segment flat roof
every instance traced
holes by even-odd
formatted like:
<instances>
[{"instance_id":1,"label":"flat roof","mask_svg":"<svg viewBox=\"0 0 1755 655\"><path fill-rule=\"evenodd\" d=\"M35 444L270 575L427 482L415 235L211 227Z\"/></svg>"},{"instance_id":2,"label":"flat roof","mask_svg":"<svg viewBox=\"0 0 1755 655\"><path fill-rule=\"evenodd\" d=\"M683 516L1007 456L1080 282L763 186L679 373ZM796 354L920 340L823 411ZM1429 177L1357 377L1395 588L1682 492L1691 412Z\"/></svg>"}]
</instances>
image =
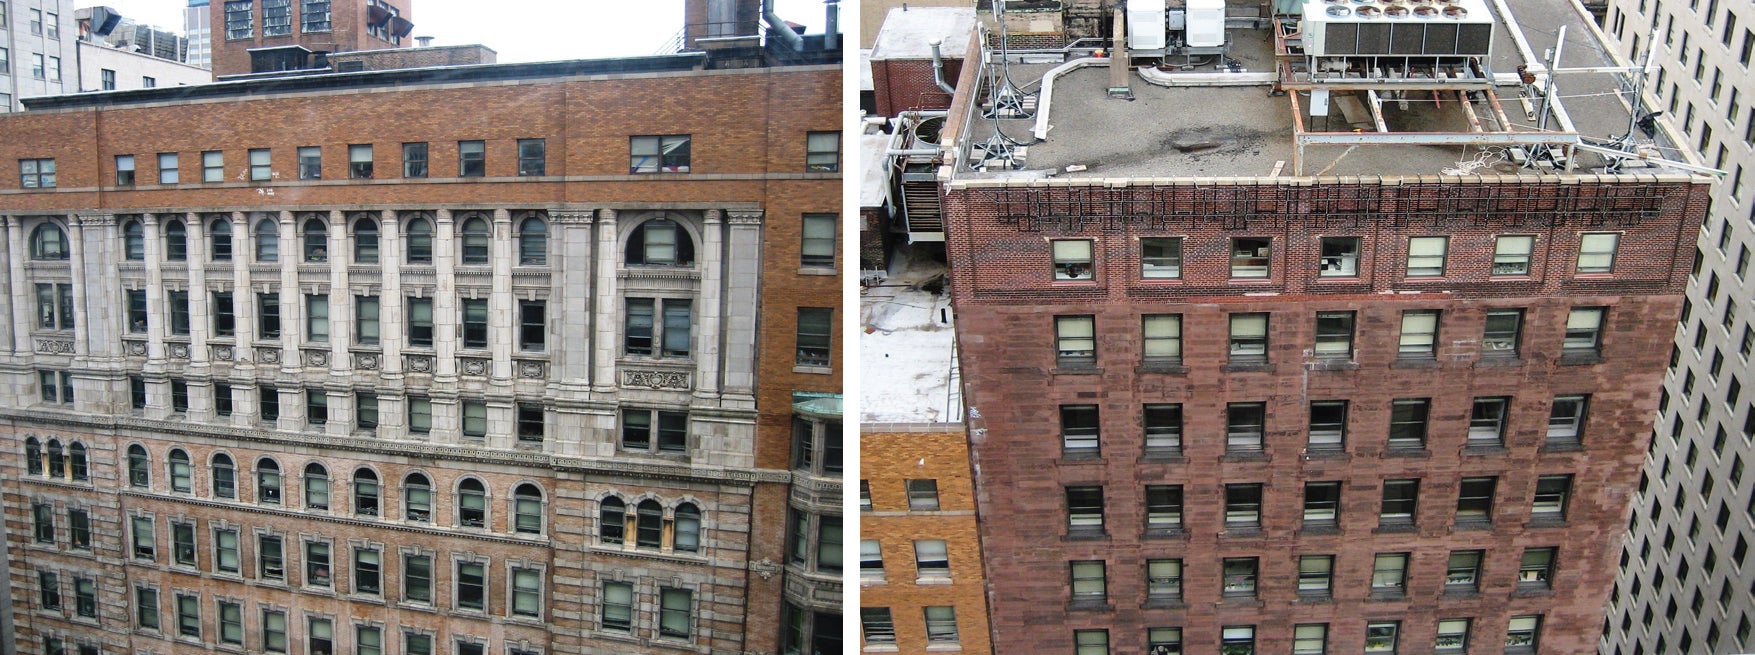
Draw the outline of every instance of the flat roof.
<instances>
[{"instance_id":1,"label":"flat roof","mask_svg":"<svg viewBox=\"0 0 1755 655\"><path fill-rule=\"evenodd\" d=\"M944 292L946 266L921 256L918 250L901 249L887 279L862 291L861 302L862 333L859 348L861 358L860 419L867 423L960 423L963 419L963 407L956 374L955 321L948 292ZM920 287L935 285L942 290L938 294Z\"/></svg>"},{"instance_id":2,"label":"flat roof","mask_svg":"<svg viewBox=\"0 0 1755 655\"><path fill-rule=\"evenodd\" d=\"M1496 18L1491 55L1471 81L1475 90L1378 91L1384 132L1380 132L1366 90L1330 89L1328 116L1313 116L1311 90L1294 88L1274 94L1273 36L1269 29L1229 28L1231 70L1212 58L1194 57L1192 70L1130 70L1127 75L1130 98L1112 97L1108 59L1069 64L1043 55L1014 55L1008 71L1018 88L1047 96L1035 100L1037 113L1046 105L1048 118L1040 124L1035 117L988 120L976 113L963 131L965 163L980 160L979 148L1000 132L1019 148L1022 170L957 168L958 180L1074 178L1294 177L1298 135L1334 135L1337 140L1405 134L1411 138L1364 144L1307 143L1301 154L1302 176L1404 177L1418 175L1561 174L1567 171L1520 167L1510 160L1507 145L1409 143L1425 134L1469 135L1485 133L1532 141L1557 132L1575 139L1601 139L1626 132L1631 121L1616 73L1563 71L1568 68L1615 66L1616 62L1569 0L1488 0ZM1542 129L1526 116L1525 99L1539 111L1541 100L1515 82L1518 64L1545 71L1541 56L1554 45L1560 24L1569 30L1554 88L1576 132L1566 133L1555 117ZM1660 132L1655 143L1638 133L1635 141L1655 147L1660 156L1683 162L1686 156ZM1608 161L1607 156L1578 150L1572 173L1593 173ZM1634 161L1623 172L1659 172Z\"/></svg>"},{"instance_id":3,"label":"flat roof","mask_svg":"<svg viewBox=\"0 0 1755 655\"><path fill-rule=\"evenodd\" d=\"M942 41L941 50L943 56L950 58L965 58L968 43L977 24L975 7L900 7L891 9L885 18L871 50L870 58L875 61L897 59L931 59L930 42L935 39Z\"/></svg>"}]
</instances>

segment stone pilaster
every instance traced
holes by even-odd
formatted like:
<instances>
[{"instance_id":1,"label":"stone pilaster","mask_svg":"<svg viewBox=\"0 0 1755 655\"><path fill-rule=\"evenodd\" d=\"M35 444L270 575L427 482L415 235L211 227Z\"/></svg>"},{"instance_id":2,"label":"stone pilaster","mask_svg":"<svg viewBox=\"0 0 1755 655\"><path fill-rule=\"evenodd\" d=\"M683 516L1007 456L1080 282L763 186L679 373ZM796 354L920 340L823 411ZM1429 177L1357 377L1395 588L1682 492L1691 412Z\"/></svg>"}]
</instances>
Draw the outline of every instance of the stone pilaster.
<instances>
[{"instance_id":1,"label":"stone pilaster","mask_svg":"<svg viewBox=\"0 0 1755 655\"><path fill-rule=\"evenodd\" d=\"M617 276L621 257L617 216L617 210L604 209L598 211L596 261L596 282L594 288L596 314L594 318L596 326L593 353L594 364L591 381L593 391L600 394L613 394L617 388L616 363L620 353L620 319L623 314L619 297Z\"/></svg>"}]
</instances>

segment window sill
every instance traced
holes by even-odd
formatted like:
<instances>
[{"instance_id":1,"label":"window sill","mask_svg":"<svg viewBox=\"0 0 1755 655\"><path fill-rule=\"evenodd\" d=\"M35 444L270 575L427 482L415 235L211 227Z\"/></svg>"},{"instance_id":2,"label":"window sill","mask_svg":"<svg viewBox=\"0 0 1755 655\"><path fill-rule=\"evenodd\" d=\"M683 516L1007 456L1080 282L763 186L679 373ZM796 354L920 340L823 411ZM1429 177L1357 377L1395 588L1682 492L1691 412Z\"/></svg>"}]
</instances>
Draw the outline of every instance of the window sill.
<instances>
[{"instance_id":1,"label":"window sill","mask_svg":"<svg viewBox=\"0 0 1755 655\"><path fill-rule=\"evenodd\" d=\"M963 650L960 643L951 643L949 644L928 644L925 649L928 652L960 652Z\"/></svg>"},{"instance_id":2,"label":"window sill","mask_svg":"<svg viewBox=\"0 0 1755 655\"><path fill-rule=\"evenodd\" d=\"M880 653L890 653L899 652L898 646L891 644L881 644L879 645L868 645L863 647L861 652Z\"/></svg>"},{"instance_id":3,"label":"window sill","mask_svg":"<svg viewBox=\"0 0 1755 655\"><path fill-rule=\"evenodd\" d=\"M1251 526L1226 526L1219 536L1225 539L1251 539L1263 537L1265 534L1260 525L1253 525Z\"/></svg>"},{"instance_id":4,"label":"window sill","mask_svg":"<svg viewBox=\"0 0 1755 655\"><path fill-rule=\"evenodd\" d=\"M1419 358L1399 358L1390 364L1392 369L1428 370L1441 368L1442 364L1434 357L1430 356Z\"/></svg>"},{"instance_id":5,"label":"window sill","mask_svg":"<svg viewBox=\"0 0 1755 655\"><path fill-rule=\"evenodd\" d=\"M1360 369L1359 364L1349 358L1343 359L1339 358L1331 359L1318 359L1308 364L1307 369L1314 371L1351 371Z\"/></svg>"},{"instance_id":6,"label":"window sill","mask_svg":"<svg viewBox=\"0 0 1755 655\"><path fill-rule=\"evenodd\" d=\"M1105 597L1104 599L1082 600L1074 600L1067 603L1065 607L1066 611L1071 612L1105 612L1114 610L1114 606Z\"/></svg>"},{"instance_id":7,"label":"window sill","mask_svg":"<svg viewBox=\"0 0 1755 655\"><path fill-rule=\"evenodd\" d=\"M1511 592L1511 598L1523 598L1552 597L1554 592L1551 586L1524 586L1522 583Z\"/></svg>"},{"instance_id":8,"label":"window sill","mask_svg":"<svg viewBox=\"0 0 1755 655\"><path fill-rule=\"evenodd\" d=\"M1477 456L1500 455L1506 454L1510 451L1501 443L1467 443L1463 451L1464 456Z\"/></svg>"},{"instance_id":9,"label":"window sill","mask_svg":"<svg viewBox=\"0 0 1755 655\"><path fill-rule=\"evenodd\" d=\"M1525 361L1515 355L1492 355L1484 354L1475 362L1474 367L1481 368L1518 367L1525 365Z\"/></svg>"},{"instance_id":10,"label":"window sill","mask_svg":"<svg viewBox=\"0 0 1755 655\"><path fill-rule=\"evenodd\" d=\"M1565 366L1584 366L1600 364L1605 361L1599 352L1591 352L1589 353L1563 353L1558 360L1558 365Z\"/></svg>"},{"instance_id":11,"label":"window sill","mask_svg":"<svg viewBox=\"0 0 1755 655\"><path fill-rule=\"evenodd\" d=\"M1532 517L1531 520L1525 523L1524 527L1529 528L1562 528L1569 527L1568 521L1563 518L1546 518Z\"/></svg>"},{"instance_id":12,"label":"window sill","mask_svg":"<svg viewBox=\"0 0 1755 655\"><path fill-rule=\"evenodd\" d=\"M1351 457L1343 448L1335 448L1313 449L1308 448L1302 452L1302 457L1306 460L1323 460L1350 461Z\"/></svg>"},{"instance_id":13,"label":"window sill","mask_svg":"<svg viewBox=\"0 0 1755 655\"><path fill-rule=\"evenodd\" d=\"M1266 361L1259 361L1257 362L1234 362L1223 365L1221 370L1225 372L1271 372L1275 369L1272 364Z\"/></svg>"},{"instance_id":14,"label":"window sill","mask_svg":"<svg viewBox=\"0 0 1755 655\"><path fill-rule=\"evenodd\" d=\"M1183 609L1187 606L1180 597L1170 598L1148 598L1143 606L1146 609Z\"/></svg>"},{"instance_id":15,"label":"window sill","mask_svg":"<svg viewBox=\"0 0 1755 655\"><path fill-rule=\"evenodd\" d=\"M1091 365L1075 365L1058 365L1050 369L1050 375L1102 375L1104 371L1102 368Z\"/></svg>"},{"instance_id":16,"label":"window sill","mask_svg":"<svg viewBox=\"0 0 1755 655\"><path fill-rule=\"evenodd\" d=\"M1296 602L1300 604L1329 604L1333 603L1333 597L1331 593L1324 593L1320 594L1310 593L1300 593L1296 598Z\"/></svg>"},{"instance_id":17,"label":"window sill","mask_svg":"<svg viewBox=\"0 0 1755 655\"><path fill-rule=\"evenodd\" d=\"M922 577L915 580L916 585L926 586L930 585L932 586L949 585L953 582L951 578L947 577Z\"/></svg>"},{"instance_id":18,"label":"window sill","mask_svg":"<svg viewBox=\"0 0 1755 655\"><path fill-rule=\"evenodd\" d=\"M1062 536L1061 540L1064 542L1106 542L1110 540L1110 535L1104 532L1099 531L1085 532L1070 532Z\"/></svg>"},{"instance_id":19,"label":"window sill","mask_svg":"<svg viewBox=\"0 0 1755 655\"><path fill-rule=\"evenodd\" d=\"M1266 462L1272 459L1265 451L1259 450L1253 451L1244 451L1228 452L1220 457L1220 462Z\"/></svg>"},{"instance_id":20,"label":"window sill","mask_svg":"<svg viewBox=\"0 0 1755 655\"><path fill-rule=\"evenodd\" d=\"M1328 536L1341 534L1341 530L1337 523L1307 523L1302 526L1299 531L1300 536Z\"/></svg>"},{"instance_id":21,"label":"window sill","mask_svg":"<svg viewBox=\"0 0 1755 655\"><path fill-rule=\"evenodd\" d=\"M834 374L834 368L827 366L795 365L792 370L794 373L820 375L830 375Z\"/></svg>"},{"instance_id":22,"label":"window sill","mask_svg":"<svg viewBox=\"0 0 1755 655\"><path fill-rule=\"evenodd\" d=\"M1431 452L1424 447L1416 448L1400 448L1392 447L1382 452L1382 458L1430 458Z\"/></svg>"},{"instance_id":23,"label":"window sill","mask_svg":"<svg viewBox=\"0 0 1755 655\"><path fill-rule=\"evenodd\" d=\"M1164 374L1177 375L1186 374L1187 368L1179 362L1165 362L1163 363L1143 363L1135 368L1136 374Z\"/></svg>"},{"instance_id":24,"label":"window sill","mask_svg":"<svg viewBox=\"0 0 1755 655\"><path fill-rule=\"evenodd\" d=\"M1447 589L1441 592L1441 598L1446 599L1455 599L1462 600L1479 598L1480 596L1478 589L1471 588L1467 589Z\"/></svg>"},{"instance_id":25,"label":"window sill","mask_svg":"<svg viewBox=\"0 0 1755 655\"><path fill-rule=\"evenodd\" d=\"M1493 527L1493 523L1489 520L1457 520L1453 526L1453 530L1462 531L1490 531Z\"/></svg>"},{"instance_id":26,"label":"window sill","mask_svg":"<svg viewBox=\"0 0 1755 655\"><path fill-rule=\"evenodd\" d=\"M881 577L873 578L861 577L859 583L862 587L869 586L887 586L887 580Z\"/></svg>"},{"instance_id":27,"label":"window sill","mask_svg":"<svg viewBox=\"0 0 1755 655\"><path fill-rule=\"evenodd\" d=\"M1071 452L1063 451L1062 462L1069 464L1080 464L1091 463L1102 464L1104 459L1099 452Z\"/></svg>"},{"instance_id":28,"label":"window sill","mask_svg":"<svg viewBox=\"0 0 1755 655\"><path fill-rule=\"evenodd\" d=\"M1540 452L1580 452L1586 450L1580 441L1574 440L1569 440L1565 441L1546 441L1539 449Z\"/></svg>"},{"instance_id":29,"label":"window sill","mask_svg":"<svg viewBox=\"0 0 1755 655\"><path fill-rule=\"evenodd\" d=\"M1370 602L1396 602L1410 600L1405 591L1398 590L1396 591L1372 591L1367 599Z\"/></svg>"},{"instance_id":30,"label":"window sill","mask_svg":"<svg viewBox=\"0 0 1755 655\"><path fill-rule=\"evenodd\" d=\"M1142 455L1139 461L1142 463L1184 463L1187 461L1180 450L1176 451L1168 451L1158 452L1148 451Z\"/></svg>"},{"instance_id":31,"label":"window sill","mask_svg":"<svg viewBox=\"0 0 1755 655\"><path fill-rule=\"evenodd\" d=\"M1418 527L1415 523L1410 522L1408 523L1395 523L1381 524L1373 530L1373 534L1384 534L1413 533L1417 531Z\"/></svg>"},{"instance_id":32,"label":"window sill","mask_svg":"<svg viewBox=\"0 0 1755 655\"><path fill-rule=\"evenodd\" d=\"M800 267L795 274L806 276L834 276L839 274L838 270L832 267L827 268L815 267Z\"/></svg>"}]
</instances>

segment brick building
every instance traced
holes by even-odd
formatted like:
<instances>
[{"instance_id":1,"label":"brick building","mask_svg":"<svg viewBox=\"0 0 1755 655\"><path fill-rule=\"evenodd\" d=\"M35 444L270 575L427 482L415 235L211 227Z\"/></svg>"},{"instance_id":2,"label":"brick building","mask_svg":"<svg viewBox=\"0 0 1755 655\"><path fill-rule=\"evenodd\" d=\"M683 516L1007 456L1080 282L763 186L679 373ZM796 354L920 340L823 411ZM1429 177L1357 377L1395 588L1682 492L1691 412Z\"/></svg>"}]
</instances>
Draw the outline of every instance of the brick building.
<instances>
[{"instance_id":1,"label":"brick building","mask_svg":"<svg viewBox=\"0 0 1755 655\"><path fill-rule=\"evenodd\" d=\"M207 14L209 61L215 78L250 73L326 67L317 54L403 47L413 28L411 0L214 0L201 10Z\"/></svg>"},{"instance_id":2,"label":"brick building","mask_svg":"<svg viewBox=\"0 0 1755 655\"><path fill-rule=\"evenodd\" d=\"M887 279L862 291L862 320L870 330L861 338L860 603L866 649L916 654L938 651L991 654L981 547L977 525L967 434L958 387L953 381L956 362L948 296L920 289L945 272L941 262L932 262L921 248L903 254Z\"/></svg>"},{"instance_id":3,"label":"brick building","mask_svg":"<svg viewBox=\"0 0 1755 655\"><path fill-rule=\"evenodd\" d=\"M839 602L838 556L789 564L787 546L839 554L839 357L835 353L840 70L835 53L816 52L816 64L709 71L706 55L386 71L43 98L0 120L0 155L20 176L0 181L7 289L0 303L0 428L8 448L0 463L17 645L25 652L681 653L838 652ZM797 434L821 457L789 463ZM785 541L792 524L812 529L803 542Z\"/></svg>"},{"instance_id":4,"label":"brick building","mask_svg":"<svg viewBox=\"0 0 1755 655\"><path fill-rule=\"evenodd\" d=\"M966 69L951 109L940 182L995 652L1158 653L1577 653L1594 649L1614 572L1610 536L1624 526L1690 264L1694 229L1707 207L1708 187L1696 160L1631 162L1645 146L1674 147L1673 134L1631 135L1624 151L1578 137L1623 132L1632 121L1620 104L1540 98L1543 87L1490 76L1553 44L1554 35L1527 30L1516 47L1506 25L1571 26L1565 66L1593 66L1602 49L1570 9L1516 0L1488 33L1394 58L1350 51L1312 18L1339 15L1318 2L1265 35L1232 25L1227 56L1182 71L1103 69L1129 58L1010 65L1008 75L1042 95L997 108L984 74ZM1519 94L1542 102L1541 131L1503 113ZM1567 94L1613 93L1615 78L1567 76ZM1493 16L1485 4L1464 4L1458 15Z\"/></svg>"},{"instance_id":5,"label":"brick building","mask_svg":"<svg viewBox=\"0 0 1755 655\"><path fill-rule=\"evenodd\" d=\"M962 73L964 60L968 58L972 34L976 27L974 7L929 7L892 8L883 21L869 56L878 116L891 117L903 111L925 109L943 109L949 106L951 95L936 84L932 44L938 42L944 68L943 79L949 85Z\"/></svg>"}]
</instances>

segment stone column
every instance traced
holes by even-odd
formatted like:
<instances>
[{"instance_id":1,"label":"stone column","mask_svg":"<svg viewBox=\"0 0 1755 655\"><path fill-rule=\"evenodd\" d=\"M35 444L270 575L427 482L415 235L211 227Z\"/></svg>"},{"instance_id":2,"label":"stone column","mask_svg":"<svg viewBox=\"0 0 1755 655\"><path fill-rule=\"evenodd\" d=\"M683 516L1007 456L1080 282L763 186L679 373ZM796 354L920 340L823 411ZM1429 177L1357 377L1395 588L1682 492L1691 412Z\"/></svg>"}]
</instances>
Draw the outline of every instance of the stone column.
<instances>
[{"instance_id":1,"label":"stone column","mask_svg":"<svg viewBox=\"0 0 1755 655\"><path fill-rule=\"evenodd\" d=\"M4 221L7 232L10 293L11 297L11 347L14 355L28 356L34 351L30 336L34 318L31 292L24 271L28 251L25 246L22 221L16 216L7 216Z\"/></svg>"},{"instance_id":2,"label":"stone column","mask_svg":"<svg viewBox=\"0 0 1755 655\"><path fill-rule=\"evenodd\" d=\"M404 322L404 293L399 279L404 255L399 214L394 211L384 211L381 228L380 258L381 262L380 329L381 358L380 362L379 423L382 433L402 435L406 416L405 399L402 393L404 376L402 372L402 346L406 329Z\"/></svg>"},{"instance_id":3,"label":"stone column","mask_svg":"<svg viewBox=\"0 0 1755 655\"><path fill-rule=\"evenodd\" d=\"M233 276L234 280L233 305L235 324L233 362L231 382L234 387L232 425L254 425L258 412L254 386L256 373L254 340L257 328L256 291L252 286L251 264L254 260L254 235L250 228L249 216L244 212L232 212L230 216L233 235Z\"/></svg>"},{"instance_id":4,"label":"stone column","mask_svg":"<svg viewBox=\"0 0 1755 655\"><path fill-rule=\"evenodd\" d=\"M512 289L512 272L517 256L512 222L509 210L497 209L494 213L490 260L492 266L491 289L489 301L489 327L491 355L491 384L504 393L511 393L513 370L512 354L515 348L517 323L516 318L516 302Z\"/></svg>"},{"instance_id":5,"label":"stone column","mask_svg":"<svg viewBox=\"0 0 1755 655\"><path fill-rule=\"evenodd\" d=\"M557 382L562 389L581 392L589 388L594 344L593 320L609 320L609 317L593 317L592 212L550 214L553 238L558 244L558 248L551 249L551 284L547 310L551 327L547 347L550 359L550 379Z\"/></svg>"},{"instance_id":6,"label":"stone column","mask_svg":"<svg viewBox=\"0 0 1755 655\"><path fill-rule=\"evenodd\" d=\"M434 256L436 285L433 299L434 311L434 339L435 349L434 384L455 384L457 375L456 352L458 344L458 325L459 316L456 298L455 267L457 259L454 218L449 210L438 210L435 224ZM438 431L437 418L438 411L436 407L434 431Z\"/></svg>"},{"instance_id":7,"label":"stone column","mask_svg":"<svg viewBox=\"0 0 1755 655\"><path fill-rule=\"evenodd\" d=\"M69 248L72 300L74 308L74 349L76 366L83 366L89 351L89 324L97 312L88 311L88 293L86 284L88 279L84 266L86 258L82 217L78 215L69 215Z\"/></svg>"},{"instance_id":8,"label":"stone column","mask_svg":"<svg viewBox=\"0 0 1755 655\"><path fill-rule=\"evenodd\" d=\"M728 261L725 306L752 310L730 312L724 322L724 393L730 398L753 403L756 361L755 357L757 308L759 308L760 262L763 215L761 210L728 211L728 222L726 257Z\"/></svg>"},{"instance_id":9,"label":"stone column","mask_svg":"<svg viewBox=\"0 0 1755 655\"><path fill-rule=\"evenodd\" d=\"M355 314L348 267L353 257L346 216L340 210L330 210L329 215L330 228L328 242L330 273L329 313L330 317L330 379L326 386L328 414L326 432L331 435L344 436L350 434L355 423L352 384L353 366L350 349L353 337Z\"/></svg>"},{"instance_id":10,"label":"stone column","mask_svg":"<svg viewBox=\"0 0 1755 655\"><path fill-rule=\"evenodd\" d=\"M602 394L613 394L617 388L616 363L620 353L620 336L623 312L617 279L622 254L620 249L617 210L601 209L597 220L596 277L593 292L595 296L595 346L592 351L594 363L591 381L593 391Z\"/></svg>"},{"instance_id":11,"label":"stone column","mask_svg":"<svg viewBox=\"0 0 1755 655\"><path fill-rule=\"evenodd\" d=\"M121 236L116 216L109 214L90 214L81 218L88 238L84 268L87 280L96 281L88 287L88 309L94 309L104 319L87 321L87 350L81 351L94 363L104 361L117 366L123 359L121 337L126 330L125 317L125 296L115 263L123 259ZM92 295L97 295L97 301L89 300Z\"/></svg>"},{"instance_id":12,"label":"stone column","mask_svg":"<svg viewBox=\"0 0 1755 655\"><path fill-rule=\"evenodd\" d=\"M165 263L163 259L163 249L159 215L147 214L142 217L143 224L145 267L147 278L148 339L146 373L164 373L166 354L165 338L169 327L162 267Z\"/></svg>"},{"instance_id":13,"label":"stone column","mask_svg":"<svg viewBox=\"0 0 1755 655\"><path fill-rule=\"evenodd\" d=\"M207 229L204 217L199 214L190 214L188 225L188 257L190 312L190 364L187 370L188 417L198 420L207 420L213 416L212 382L208 342L212 323L212 312L205 272L208 254Z\"/></svg>"},{"instance_id":14,"label":"stone column","mask_svg":"<svg viewBox=\"0 0 1755 655\"><path fill-rule=\"evenodd\" d=\"M720 325L723 298L724 262L723 250L725 225L720 210L708 210L704 215L701 247L699 253L702 270L699 296L695 359L697 363L693 392L697 398L716 400L718 396L722 337Z\"/></svg>"},{"instance_id":15,"label":"stone column","mask_svg":"<svg viewBox=\"0 0 1755 655\"><path fill-rule=\"evenodd\" d=\"M302 326L302 294L298 280L298 268L303 258L303 250L298 240L298 227L292 211L280 211L279 216L280 263L281 278L279 299L281 308L281 373L288 375L298 374L302 365L299 347L303 337ZM285 401L281 408L282 424L286 421L289 413Z\"/></svg>"}]
</instances>

